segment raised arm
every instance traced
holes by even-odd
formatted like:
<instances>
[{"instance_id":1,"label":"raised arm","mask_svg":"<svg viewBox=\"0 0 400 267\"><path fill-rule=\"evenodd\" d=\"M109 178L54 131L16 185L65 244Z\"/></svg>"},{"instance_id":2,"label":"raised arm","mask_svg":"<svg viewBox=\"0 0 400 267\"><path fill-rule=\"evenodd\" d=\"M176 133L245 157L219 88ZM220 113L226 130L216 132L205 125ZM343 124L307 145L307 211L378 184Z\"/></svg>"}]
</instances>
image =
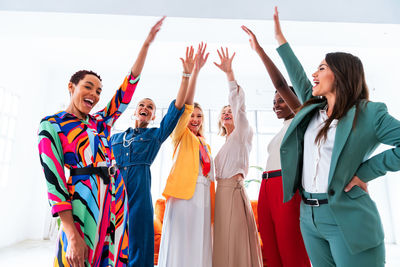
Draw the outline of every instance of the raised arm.
<instances>
[{"instance_id":1,"label":"raised arm","mask_svg":"<svg viewBox=\"0 0 400 267\"><path fill-rule=\"evenodd\" d=\"M301 103L305 102L312 97L312 85L305 72L301 64L293 52L282 32L279 19L278 10L275 6L274 20L275 28L275 37L278 42L279 46L277 50L280 56L284 63L286 69L288 73L294 89Z\"/></svg>"},{"instance_id":2,"label":"raised arm","mask_svg":"<svg viewBox=\"0 0 400 267\"><path fill-rule=\"evenodd\" d=\"M186 96L189 83L189 79L195 64L194 50L192 46L186 48L186 54L185 59L181 58L183 69L181 85L179 90L175 101L173 101L174 105L173 107L172 102L166 114L163 118L157 131L159 138L161 142L165 141L172 132L173 141L180 139L185 129L187 124L182 124L182 122L186 120L188 113L186 110L188 107L183 108ZM190 110L189 117L192 112Z\"/></svg>"},{"instance_id":3,"label":"raised arm","mask_svg":"<svg viewBox=\"0 0 400 267\"><path fill-rule=\"evenodd\" d=\"M279 19L279 15L277 6L275 6L274 15L273 17L274 21L275 37L278 42L279 45L283 45L283 44L287 43L287 41L282 32Z\"/></svg>"},{"instance_id":4,"label":"raised arm","mask_svg":"<svg viewBox=\"0 0 400 267\"><path fill-rule=\"evenodd\" d=\"M145 41L142 46L142 47L134 64L131 69L131 72L132 76L137 77L141 74L147 55L148 50L151 44L154 40L157 34L161 28L163 22L165 18L165 16L164 16L152 27Z\"/></svg>"},{"instance_id":5,"label":"raised arm","mask_svg":"<svg viewBox=\"0 0 400 267\"><path fill-rule=\"evenodd\" d=\"M116 92L111 100L104 109L100 111L95 114L96 119L106 121L107 125L111 127L119 117L126 109L131 100L134 93L142 71L147 55L150 44L154 41L155 37L159 30L165 17L163 17L152 27L138 55L136 60L131 69L130 76L126 77L124 81L120 87Z\"/></svg>"},{"instance_id":6,"label":"raised arm","mask_svg":"<svg viewBox=\"0 0 400 267\"><path fill-rule=\"evenodd\" d=\"M188 61L195 63L193 65L189 64L189 68L188 71L192 69L188 88L185 97L185 109L176 126L171 136L174 147L176 148L187 127L191 115L194 109L193 104L196 84L198 75L201 68L203 67L207 60L209 53L206 54L206 44L199 44L197 52L194 58L193 58L193 54L187 51L187 58L193 59ZM185 60L181 59L185 70L185 64L186 66Z\"/></svg>"},{"instance_id":7,"label":"raised arm","mask_svg":"<svg viewBox=\"0 0 400 267\"><path fill-rule=\"evenodd\" d=\"M197 52L195 58L194 63L194 67L191 75L187 92L185 99L185 104L187 104L192 105L194 100L195 91L197 79L200 71L201 69L205 64L210 53L206 53L207 44L204 44L203 42L199 44Z\"/></svg>"},{"instance_id":8,"label":"raised arm","mask_svg":"<svg viewBox=\"0 0 400 267\"><path fill-rule=\"evenodd\" d=\"M189 79L193 71L195 58L194 57L194 50L192 46L186 48L186 54L185 59L181 58L180 59L182 62L183 70L181 83L180 88L177 95L175 105L176 108L181 109L185 103L186 96L189 83Z\"/></svg>"},{"instance_id":9,"label":"raised arm","mask_svg":"<svg viewBox=\"0 0 400 267\"><path fill-rule=\"evenodd\" d=\"M221 47L221 51L217 50L221 62L220 64L214 63L215 65L225 73L228 81L229 87L229 102L234 117L235 125L235 130L233 131L239 132L239 135L246 136L250 127L246 116L245 97L243 89L236 82L232 68L232 63L235 53L233 53L232 57L229 57L229 52L227 47L225 50Z\"/></svg>"},{"instance_id":10,"label":"raised arm","mask_svg":"<svg viewBox=\"0 0 400 267\"><path fill-rule=\"evenodd\" d=\"M296 95L292 91L289 87L285 79L279 70L268 56L263 49L259 44L257 39L254 33L249 29L245 26L242 26L242 29L248 34L249 38L250 45L257 53L260 57L263 63L267 70L272 82L273 82L275 88L285 101L293 112L296 112L301 105L301 104Z\"/></svg>"},{"instance_id":11,"label":"raised arm","mask_svg":"<svg viewBox=\"0 0 400 267\"><path fill-rule=\"evenodd\" d=\"M221 51L217 50L221 63L219 64L218 65L215 61L214 64L227 75L228 82L235 81L235 79L234 74L232 68L232 62L234 58L236 53L234 52L232 56L233 57L229 57L229 53L228 48L225 48L225 52L221 46Z\"/></svg>"}]
</instances>

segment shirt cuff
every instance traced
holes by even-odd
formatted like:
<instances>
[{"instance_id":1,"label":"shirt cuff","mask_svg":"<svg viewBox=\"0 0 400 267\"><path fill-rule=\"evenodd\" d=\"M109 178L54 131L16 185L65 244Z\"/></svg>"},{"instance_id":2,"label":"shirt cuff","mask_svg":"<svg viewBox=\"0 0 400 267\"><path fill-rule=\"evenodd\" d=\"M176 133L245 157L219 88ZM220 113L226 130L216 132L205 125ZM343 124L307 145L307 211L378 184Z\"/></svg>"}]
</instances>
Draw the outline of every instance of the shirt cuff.
<instances>
[{"instance_id":1,"label":"shirt cuff","mask_svg":"<svg viewBox=\"0 0 400 267\"><path fill-rule=\"evenodd\" d=\"M285 50L291 49L289 43L287 42L281 45L276 49L279 54L283 52L285 52Z\"/></svg>"},{"instance_id":2,"label":"shirt cuff","mask_svg":"<svg viewBox=\"0 0 400 267\"><path fill-rule=\"evenodd\" d=\"M140 76L141 76L139 73L138 77L134 77L131 72L128 76L128 82L131 84L135 84L140 80Z\"/></svg>"},{"instance_id":3,"label":"shirt cuff","mask_svg":"<svg viewBox=\"0 0 400 267\"><path fill-rule=\"evenodd\" d=\"M185 103L185 108L184 113L188 113L191 114L192 113L194 109L194 105L186 104Z\"/></svg>"},{"instance_id":4,"label":"shirt cuff","mask_svg":"<svg viewBox=\"0 0 400 267\"><path fill-rule=\"evenodd\" d=\"M52 205L52 209L51 210L53 217L57 217L59 216L58 213L67 210L72 210L72 206L71 202L67 201L63 201L65 202L59 202Z\"/></svg>"}]
</instances>

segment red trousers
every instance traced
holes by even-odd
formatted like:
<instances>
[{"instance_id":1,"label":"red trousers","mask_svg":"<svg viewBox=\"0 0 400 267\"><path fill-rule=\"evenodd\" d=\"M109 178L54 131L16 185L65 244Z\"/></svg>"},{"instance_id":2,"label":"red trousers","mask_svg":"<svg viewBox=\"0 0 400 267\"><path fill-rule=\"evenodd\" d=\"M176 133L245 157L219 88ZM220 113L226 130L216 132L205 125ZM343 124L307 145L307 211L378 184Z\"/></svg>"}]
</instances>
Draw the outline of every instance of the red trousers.
<instances>
[{"instance_id":1,"label":"red trousers","mask_svg":"<svg viewBox=\"0 0 400 267\"><path fill-rule=\"evenodd\" d=\"M263 245L263 253L268 267L307 267L311 266L304 244L300 229L299 221L301 196L298 191L289 202L283 203L282 177L267 178L267 180L263 179L261 185L258 202L258 214L259 230Z\"/></svg>"}]
</instances>

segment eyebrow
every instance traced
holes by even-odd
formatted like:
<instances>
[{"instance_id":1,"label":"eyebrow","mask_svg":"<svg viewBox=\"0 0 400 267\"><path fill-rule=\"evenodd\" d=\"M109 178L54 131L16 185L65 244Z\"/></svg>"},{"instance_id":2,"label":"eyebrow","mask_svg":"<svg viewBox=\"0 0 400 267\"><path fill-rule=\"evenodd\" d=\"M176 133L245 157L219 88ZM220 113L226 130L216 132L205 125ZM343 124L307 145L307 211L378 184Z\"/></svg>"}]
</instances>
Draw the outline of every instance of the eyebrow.
<instances>
[{"instance_id":1,"label":"eyebrow","mask_svg":"<svg viewBox=\"0 0 400 267\"><path fill-rule=\"evenodd\" d=\"M327 64L320 64L319 67L324 66L329 67Z\"/></svg>"},{"instance_id":2,"label":"eyebrow","mask_svg":"<svg viewBox=\"0 0 400 267\"><path fill-rule=\"evenodd\" d=\"M94 83L90 82L91 81L86 81L86 83L91 84L89 85L94 86ZM102 88L100 87L96 88L102 90Z\"/></svg>"}]
</instances>

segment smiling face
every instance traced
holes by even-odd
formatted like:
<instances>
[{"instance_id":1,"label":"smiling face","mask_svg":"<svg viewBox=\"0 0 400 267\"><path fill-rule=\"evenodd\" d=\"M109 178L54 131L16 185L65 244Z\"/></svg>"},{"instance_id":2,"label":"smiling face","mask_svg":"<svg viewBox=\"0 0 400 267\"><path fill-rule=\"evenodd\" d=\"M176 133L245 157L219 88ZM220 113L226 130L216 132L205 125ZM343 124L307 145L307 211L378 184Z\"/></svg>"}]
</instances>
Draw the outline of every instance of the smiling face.
<instances>
[{"instance_id":1,"label":"smiling face","mask_svg":"<svg viewBox=\"0 0 400 267\"><path fill-rule=\"evenodd\" d=\"M141 100L138 104L134 114L136 116L136 120L138 123L138 125L146 125L150 123L150 121L155 119L155 112L156 108L154 102L150 99L146 98Z\"/></svg>"},{"instance_id":2,"label":"smiling face","mask_svg":"<svg viewBox=\"0 0 400 267\"><path fill-rule=\"evenodd\" d=\"M87 74L76 84L72 83L74 82L69 82L68 87L70 92L71 98L71 102L69 106L68 111L74 114L82 119L88 115L92 109L98 102L100 98L100 95L102 91L102 85L100 79L96 76L91 74Z\"/></svg>"},{"instance_id":3,"label":"smiling face","mask_svg":"<svg viewBox=\"0 0 400 267\"><path fill-rule=\"evenodd\" d=\"M335 78L334 74L324 59L319 66L317 71L311 76L313 76L313 80L315 84L312 90L312 95L315 96L325 96L325 97L330 94L334 94L334 90L333 85L334 87Z\"/></svg>"},{"instance_id":4,"label":"smiling face","mask_svg":"<svg viewBox=\"0 0 400 267\"><path fill-rule=\"evenodd\" d=\"M225 128L229 127L230 126L234 126L234 120L231 108L228 104L228 106L224 107L221 112L220 119L221 125Z\"/></svg>"},{"instance_id":5,"label":"smiling face","mask_svg":"<svg viewBox=\"0 0 400 267\"><path fill-rule=\"evenodd\" d=\"M273 102L273 110L276 114L278 119L289 119L294 116L293 112L292 111L281 96L280 95L279 93L275 93L274 99Z\"/></svg>"},{"instance_id":6,"label":"smiling face","mask_svg":"<svg viewBox=\"0 0 400 267\"><path fill-rule=\"evenodd\" d=\"M187 126L191 132L192 132L196 135L198 135L204 120L203 113L201 109L199 108L194 108L193 113L192 113L189 121Z\"/></svg>"}]
</instances>

